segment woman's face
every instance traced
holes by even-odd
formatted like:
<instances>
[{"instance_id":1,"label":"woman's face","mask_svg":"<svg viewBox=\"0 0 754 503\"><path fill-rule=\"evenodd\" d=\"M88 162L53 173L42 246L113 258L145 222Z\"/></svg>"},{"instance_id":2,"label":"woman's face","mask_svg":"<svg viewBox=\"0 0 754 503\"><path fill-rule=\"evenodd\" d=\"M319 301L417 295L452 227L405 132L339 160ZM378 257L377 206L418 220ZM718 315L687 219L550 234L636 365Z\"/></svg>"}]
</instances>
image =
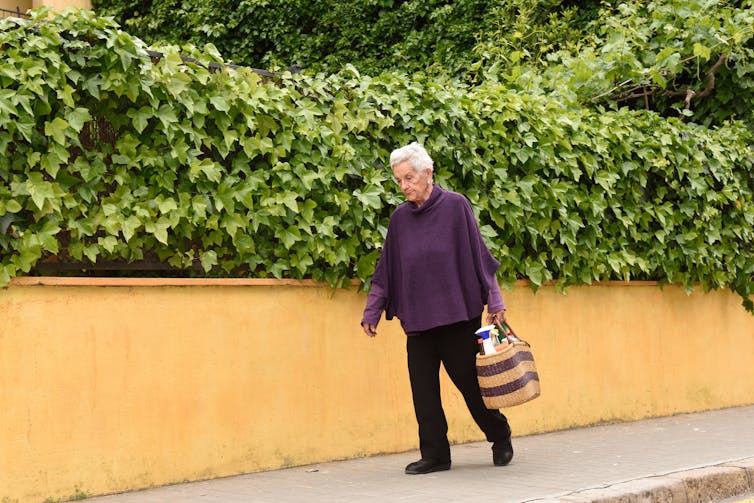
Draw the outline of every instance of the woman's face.
<instances>
[{"instance_id":1,"label":"woman's face","mask_svg":"<svg viewBox=\"0 0 754 503\"><path fill-rule=\"evenodd\" d=\"M406 199L420 206L427 200L432 190L432 169L424 169L421 173L417 173L409 162L404 162L396 165L393 169L394 177Z\"/></svg>"}]
</instances>

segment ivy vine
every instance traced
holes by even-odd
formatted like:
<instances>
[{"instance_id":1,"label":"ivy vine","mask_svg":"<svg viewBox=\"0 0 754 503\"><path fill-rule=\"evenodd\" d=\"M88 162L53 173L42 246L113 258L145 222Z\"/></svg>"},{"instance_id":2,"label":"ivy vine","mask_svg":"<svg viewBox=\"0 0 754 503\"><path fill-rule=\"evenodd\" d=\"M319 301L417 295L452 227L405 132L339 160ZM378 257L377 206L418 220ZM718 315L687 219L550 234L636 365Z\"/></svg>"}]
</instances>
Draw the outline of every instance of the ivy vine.
<instances>
[{"instance_id":1,"label":"ivy vine","mask_svg":"<svg viewBox=\"0 0 754 503\"><path fill-rule=\"evenodd\" d=\"M52 16L45 9L34 11L32 20L0 19L0 217L0 285L51 260L82 263L158 261L186 271L186 275L311 278L339 287L354 278L369 281L393 207L402 202L385 162L392 148L418 139L434 156L438 183L468 195L492 253L501 259L500 280L509 287L517 278L529 278L535 287L553 279L562 287L610 279L652 279L708 289L731 288L752 312L754 261L753 153L751 131L735 121L714 130L640 110L596 110L573 106L549 96L513 91L494 81L473 87L396 73L369 78L351 66L334 75L281 74L270 78L243 67L228 67L214 47L157 47L164 56L153 59L142 41L120 30L114 21L80 10Z\"/></svg>"}]
</instances>

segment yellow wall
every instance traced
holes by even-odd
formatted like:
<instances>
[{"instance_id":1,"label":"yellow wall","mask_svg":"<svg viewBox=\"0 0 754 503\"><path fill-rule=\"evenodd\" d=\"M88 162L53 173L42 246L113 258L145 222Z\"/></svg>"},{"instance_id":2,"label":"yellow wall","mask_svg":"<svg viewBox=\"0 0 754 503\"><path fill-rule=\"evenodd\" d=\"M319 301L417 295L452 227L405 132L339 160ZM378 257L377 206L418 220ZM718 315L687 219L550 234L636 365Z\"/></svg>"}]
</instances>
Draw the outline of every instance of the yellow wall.
<instances>
[{"instance_id":1,"label":"yellow wall","mask_svg":"<svg viewBox=\"0 0 754 503\"><path fill-rule=\"evenodd\" d=\"M92 495L178 482L418 448L405 361L405 339L396 320L381 323L377 339L366 338L358 327L365 296L353 290L337 290L306 283L251 280L111 280L19 278L0 294L0 499L41 502L47 498L65 498L80 490ZM609 284L569 289L566 296L547 286L534 293L522 284L505 294L513 327L532 344L542 382L542 397L507 412L516 436L616 420L625 420L754 403L754 317L743 310L737 297L727 292L687 294L679 287L659 288L651 283ZM457 393L445 379L445 398L452 442L482 440Z\"/></svg>"},{"instance_id":2,"label":"yellow wall","mask_svg":"<svg viewBox=\"0 0 754 503\"><path fill-rule=\"evenodd\" d=\"M32 0L0 0L0 9L4 9L9 10L16 11L17 7L20 8L21 13L25 13L29 9L33 7L33 3Z\"/></svg>"},{"instance_id":3,"label":"yellow wall","mask_svg":"<svg viewBox=\"0 0 754 503\"><path fill-rule=\"evenodd\" d=\"M91 0L33 0L33 7L47 6L55 10L62 10L68 7L75 7L80 8L91 9Z\"/></svg>"},{"instance_id":4,"label":"yellow wall","mask_svg":"<svg viewBox=\"0 0 754 503\"><path fill-rule=\"evenodd\" d=\"M55 10L61 10L67 7L76 7L80 8L91 9L91 0L0 0L0 8L15 11L18 6L22 12L26 12L28 9L46 6L53 8Z\"/></svg>"}]
</instances>

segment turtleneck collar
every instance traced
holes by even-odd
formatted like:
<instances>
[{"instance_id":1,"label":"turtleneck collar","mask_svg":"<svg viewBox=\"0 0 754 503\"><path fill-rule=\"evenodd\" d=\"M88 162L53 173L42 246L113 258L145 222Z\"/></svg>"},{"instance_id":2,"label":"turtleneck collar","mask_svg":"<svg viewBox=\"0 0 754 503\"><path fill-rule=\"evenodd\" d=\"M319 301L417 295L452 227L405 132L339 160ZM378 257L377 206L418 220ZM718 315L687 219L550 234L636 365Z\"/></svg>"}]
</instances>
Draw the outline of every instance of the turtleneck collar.
<instances>
[{"instance_id":1,"label":"turtleneck collar","mask_svg":"<svg viewBox=\"0 0 754 503\"><path fill-rule=\"evenodd\" d=\"M420 214L430 210L437 202L444 191L437 185L433 183L433 188L428 198L421 206L417 206L415 202L410 202L410 209L413 214Z\"/></svg>"}]
</instances>

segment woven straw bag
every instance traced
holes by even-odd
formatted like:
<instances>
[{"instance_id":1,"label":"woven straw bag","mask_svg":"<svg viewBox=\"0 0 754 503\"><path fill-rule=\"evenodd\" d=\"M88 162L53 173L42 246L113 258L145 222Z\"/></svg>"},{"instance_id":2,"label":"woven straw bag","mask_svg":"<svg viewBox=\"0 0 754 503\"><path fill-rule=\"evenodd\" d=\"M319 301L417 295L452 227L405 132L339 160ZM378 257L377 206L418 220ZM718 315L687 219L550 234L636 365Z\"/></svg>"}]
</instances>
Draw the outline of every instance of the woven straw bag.
<instances>
[{"instance_id":1,"label":"woven straw bag","mask_svg":"<svg viewBox=\"0 0 754 503\"><path fill-rule=\"evenodd\" d=\"M482 397L487 409L498 409L510 407L525 403L540 395L540 386L539 379L530 345L517 337L507 322L497 325L506 337L507 343L496 346L496 352L488 355L478 354L476 360L478 380Z\"/></svg>"}]
</instances>

